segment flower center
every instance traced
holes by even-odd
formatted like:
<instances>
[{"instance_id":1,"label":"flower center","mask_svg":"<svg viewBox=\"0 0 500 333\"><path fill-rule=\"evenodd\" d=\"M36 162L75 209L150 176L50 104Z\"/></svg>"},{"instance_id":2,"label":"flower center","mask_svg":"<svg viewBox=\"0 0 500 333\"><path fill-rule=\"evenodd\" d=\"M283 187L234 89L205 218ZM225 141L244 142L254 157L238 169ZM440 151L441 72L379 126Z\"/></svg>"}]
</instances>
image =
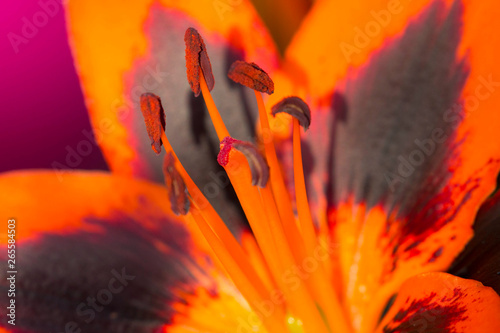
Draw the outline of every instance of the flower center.
<instances>
[{"instance_id":1,"label":"flower center","mask_svg":"<svg viewBox=\"0 0 500 333\"><path fill-rule=\"evenodd\" d=\"M280 168L264 102L261 92L274 93L274 84L265 71L255 64L238 61L232 65L228 75L232 80L254 90L259 111L260 125L260 140L263 144L264 152L263 156L252 143L236 140L231 137L218 111L210 92L215 83L205 45L196 30L189 28L185 36L188 80L195 95L202 94L221 144L218 160L228 175L255 237L257 254L247 252L233 236L220 217L190 177L175 154L164 130L164 115L160 99L152 94L144 94L141 98L141 106L154 151L158 153L162 143L167 151L164 167L165 178L172 208L175 213L181 215L188 221L196 223L228 274L254 311L261 314L260 319L268 332L312 332L316 333L339 332L352 332L326 268L330 266L330 252L327 245L320 244L312 218L307 197L303 168L300 135L300 126L308 128L310 121L310 110L306 103L297 97L287 97L272 108L272 115L283 112L293 115L293 164L297 218ZM256 266L250 255L259 257L259 262ZM267 305L272 304L272 311L261 311ZM302 268L308 268L306 272Z\"/></svg>"}]
</instances>

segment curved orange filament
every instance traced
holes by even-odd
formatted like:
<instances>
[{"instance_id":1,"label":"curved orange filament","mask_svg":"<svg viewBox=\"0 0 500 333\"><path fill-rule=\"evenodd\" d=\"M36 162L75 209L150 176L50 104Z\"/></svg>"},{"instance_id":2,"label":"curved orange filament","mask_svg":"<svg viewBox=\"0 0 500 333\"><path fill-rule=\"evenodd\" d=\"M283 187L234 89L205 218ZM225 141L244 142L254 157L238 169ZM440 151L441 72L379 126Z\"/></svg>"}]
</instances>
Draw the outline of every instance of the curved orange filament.
<instances>
[{"instance_id":1,"label":"curved orange filament","mask_svg":"<svg viewBox=\"0 0 500 333\"><path fill-rule=\"evenodd\" d=\"M276 251L276 246L270 232L265 213L260 207L260 197L257 188L251 185L251 174L245 157L241 152L231 150L228 164L224 167L238 198L260 248L268 264L275 281L279 284L280 277L278 273L280 265L279 258L275 255Z\"/></svg>"},{"instance_id":2,"label":"curved orange filament","mask_svg":"<svg viewBox=\"0 0 500 333\"><path fill-rule=\"evenodd\" d=\"M247 255L232 234L223 221L196 185L184 168L177 157L169 141L164 132L162 134L162 141L166 150L172 153L176 161L176 167L181 175L185 183L192 200L205 220L209 222L210 226L223 243L252 283L261 296L262 297L269 297L269 291L255 272L251 266Z\"/></svg>"},{"instance_id":3,"label":"curved orange filament","mask_svg":"<svg viewBox=\"0 0 500 333\"><path fill-rule=\"evenodd\" d=\"M328 329L313 299L309 293L305 283L293 275L294 260L283 232L280 218L269 188L260 190L266 197L264 202L257 187L251 185L251 173L245 155L233 149L229 153L228 163L224 167L227 173L253 231L258 243L276 281L286 298L287 303L297 316L302 319L307 332L327 333Z\"/></svg>"},{"instance_id":4,"label":"curved orange filament","mask_svg":"<svg viewBox=\"0 0 500 333\"><path fill-rule=\"evenodd\" d=\"M294 269L300 270L300 269L293 257L292 251L288 245L282 226L279 222L279 214L270 189L266 187L266 188L260 190L262 205L266 211L271 228L276 244L278 244L278 254L285 268L283 274L286 274ZM296 313L301 314L302 307L317 307L315 302L308 289L310 282L314 282L307 275L303 277L294 272L297 278L301 279L299 287L295 290L288 291L292 295L289 297L295 300L290 305ZM312 332L317 331L312 328L311 329L308 321L303 325ZM297 309L294 307L296 306L300 307ZM312 318L308 320L313 320Z\"/></svg>"},{"instance_id":5,"label":"curved orange filament","mask_svg":"<svg viewBox=\"0 0 500 333\"><path fill-rule=\"evenodd\" d=\"M301 149L300 126L298 119L293 119L293 154L294 176L297 209L302 233L306 247L307 256L314 258L314 252L321 247L317 241L317 237L308 202L303 169L303 165ZM346 320L346 316L331 282L326 279L327 276L325 271L323 262L318 262L318 270L311 272L311 285L312 291L321 306L332 329L339 332L351 332L352 330Z\"/></svg>"},{"instance_id":6,"label":"curved orange filament","mask_svg":"<svg viewBox=\"0 0 500 333\"><path fill-rule=\"evenodd\" d=\"M262 137L262 141L264 145L266 158L270 169L270 180L274 196L285 232L296 261L301 261L305 256L305 250L303 241L296 223L290 196L286 187L277 156L271 132L264 102L262 97L262 93L254 90L258 106Z\"/></svg>"},{"instance_id":7,"label":"curved orange filament","mask_svg":"<svg viewBox=\"0 0 500 333\"><path fill-rule=\"evenodd\" d=\"M297 119L293 119L293 156L294 178L296 199L297 211L299 219L301 231L305 242L307 253L311 254L316 246L316 241L317 237L312 219L307 196L304 176L303 171L303 166L301 149L300 128L299 122Z\"/></svg>"},{"instance_id":8,"label":"curved orange filament","mask_svg":"<svg viewBox=\"0 0 500 333\"><path fill-rule=\"evenodd\" d=\"M200 85L202 93L204 99L211 118L213 124L218 136L220 142L226 137L230 136L230 135L222 119L209 90L204 76L202 71L200 68Z\"/></svg>"},{"instance_id":9,"label":"curved orange filament","mask_svg":"<svg viewBox=\"0 0 500 333\"><path fill-rule=\"evenodd\" d=\"M263 98L260 92L255 91L256 98L259 108L259 113L262 132L267 132L269 136L263 138L267 160L271 170L271 183L274 193L280 216L286 216L288 220L282 219L284 230L295 258L295 261L299 266L307 260L317 259L313 257L315 251L319 250L319 245L316 241L316 235L313 236L314 245L306 255L303 240L294 221L293 212L290 220L287 212L291 212L291 205L281 172L275 149L273 142ZM328 282L326 273L324 269L321 269L317 272L312 272L312 277L306 281L309 288L319 301L321 307L327 316L328 321L331 328L338 328L340 332L349 332L350 329L345 321L339 301L329 300L330 297L335 297L335 292L333 287ZM297 196L297 201L306 199L303 203L305 203L306 209L305 213L309 215L310 224L312 227L312 221L307 200L307 195L305 191L305 182L303 178L301 151L294 150L294 160L298 163L293 165L301 168L294 169L295 172L299 172L302 177L303 189L303 196ZM324 260L323 263L318 263L319 265L324 264L328 260ZM266 202L272 198L272 196L267 198ZM281 210L279 210L280 205L277 202L281 203ZM295 156L299 156L299 161Z\"/></svg>"},{"instance_id":10,"label":"curved orange filament","mask_svg":"<svg viewBox=\"0 0 500 333\"><path fill-rule=\"evenodd\" d=\"M243 247L248 253L253 254L249 256L250 264L257 272L258 276L259 276L266 287L270 290L276 290L277 286L274 281L273 277L272 277L267 263L265 259L259 246L258 245L254 236L252 233L243 233L241 236L241 243ZM284 303L282 308L285 308Z\"/></svg>"},{"instance_id":11,"label":"curved orange filament","mask_svg":"<svg viewBox=\"0 0 500 333\"><path fill-rule=\"evenodd\" d=\"M270 296L262 297L254 285L248 278L226 247L197 210L197 208L192 207L187 217L193 220L198 226L209 244L233 281L254 311L258 313L259 309L254 306L261 304ZM285 314L280 307L276 307L269 315L263 318L263 324L269 332L287 332Z\"/></svg>"}]
</instances>

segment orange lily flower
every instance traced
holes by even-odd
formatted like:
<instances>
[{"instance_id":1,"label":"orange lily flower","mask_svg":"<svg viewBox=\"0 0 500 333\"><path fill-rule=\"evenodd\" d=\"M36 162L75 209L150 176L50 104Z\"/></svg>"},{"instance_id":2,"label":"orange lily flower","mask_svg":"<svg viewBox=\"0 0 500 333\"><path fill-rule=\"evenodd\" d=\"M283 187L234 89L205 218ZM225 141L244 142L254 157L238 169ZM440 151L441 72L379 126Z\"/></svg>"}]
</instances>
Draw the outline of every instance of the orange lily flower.
<instances>
[{"instance_id":1,"label":"orange lily flower","mask_svg":"<svg viewBox=\"0 0 500 333\"><path fill-rule=\"evenodd\" d=\"M494 251L500 242L484 243L492 230L497 230L499 194L492 197L500 167L499 133L491 124L499 123L500 87L498 16L500 7L492 1L450 0L370 1L370 9L360 0L341 3L327 0L316 1L282 57L249 1L141 1L127 2L70 1L66 8L73 50L94 129L112 172L17 172L0 175L1 202L13 231L1 239L6 250L13 250L18 262L5 261L4 272L12 271L1 285L6 294L15 290L4 305L10 316L2 318L0 331L43 332L119 331L124 332L369 332L500 332L500 286L490 273L498 271L498 260L480 262L487 250ZM205 116L206 106L213 127ZM300 125L309 130L301 134Z\"/></svg>"}]
</instances>

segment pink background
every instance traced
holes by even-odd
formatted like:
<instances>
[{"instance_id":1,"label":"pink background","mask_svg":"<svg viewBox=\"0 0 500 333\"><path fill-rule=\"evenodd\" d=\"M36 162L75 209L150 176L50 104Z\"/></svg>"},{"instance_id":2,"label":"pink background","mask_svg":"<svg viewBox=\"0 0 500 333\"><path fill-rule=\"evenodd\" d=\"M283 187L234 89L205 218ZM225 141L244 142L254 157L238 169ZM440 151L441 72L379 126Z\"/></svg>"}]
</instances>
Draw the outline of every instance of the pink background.
<instances>
[{"instance_id":1,"label":"pink background","mask_svg":"<svg viewBox=\"0 0 500 333\"><path fill-rule=\"evenodd\" d=\"M69 167L66 161L68 149L76 150L80 141L89 141L82 133L91 129L89 122L67 40L65 20L60 0L42 0L43 4L52 2L53 8L58 8L51 18L44 10L38 0L4 1L0 17L0 99L1 103L0 120L0 172L9 170L35 168L52 168L55 161L70 168L87 169L108 169L98 148L92 143L92 148L87 156L81 156L81 161ZM19 44L17 53L9 38L9 32L23 37L24 18L33 23L36 18L39 24L38 31L24 43Z\"/></svg>"}]
</instances>

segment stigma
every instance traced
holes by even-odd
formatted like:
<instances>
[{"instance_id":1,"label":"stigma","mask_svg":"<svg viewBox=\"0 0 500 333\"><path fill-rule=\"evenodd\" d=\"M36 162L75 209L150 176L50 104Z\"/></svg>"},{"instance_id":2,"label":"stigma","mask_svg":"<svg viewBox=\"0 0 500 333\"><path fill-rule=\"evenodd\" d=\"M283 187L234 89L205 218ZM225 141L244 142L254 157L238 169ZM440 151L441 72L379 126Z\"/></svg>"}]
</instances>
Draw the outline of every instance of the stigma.
<instances>
[{"instance_id":1,"label":"stigma","mask_svg":"<svg viewBox=\"0 0 500 333\"><path fill-rule=\"evenodd\" d=\"M217 157L218 162L226 171L250 226L262 261L257 271L247 251L232 234L218 214L190 177L178 159L165 132L164 114L160 99L149 92L141 96L141 106L153 150L158 154L162 144L166 151L164 166L165 181L172 211L181 216L189 223L196 223L206 240L253 311L259 312L259 305L272 299L277 290L283 297L283 301L267 316L261 318L261 323L267 332L304 332L311 333L352 332L344 316L338 297L326 272L330 257L319 263L318 267L305 278L298 278L298 283L290 284L287 275L319 250L318 234L310 212L306 190L302 160L300 125L307 131L311 121L311 112L306 102L299 97L291 96L283 99L273 107L270 113L266 106L262 94L272 94L275 88L271 77L255 63L236 61L229 69L228 78L254 91L259 113L260 133L266 133L266 139L258 138L264 147L258 147L251 142L241 141L231 136L210 93L215 85L207 48L200 34L193 28L188 28L185 35L187 79L195 96L202 95L220 142L220 151ZM296 203L294 203L285 182L270 129L268 117L284 112L292 118L293 166Z\"/></svg>"}]
</instances>

